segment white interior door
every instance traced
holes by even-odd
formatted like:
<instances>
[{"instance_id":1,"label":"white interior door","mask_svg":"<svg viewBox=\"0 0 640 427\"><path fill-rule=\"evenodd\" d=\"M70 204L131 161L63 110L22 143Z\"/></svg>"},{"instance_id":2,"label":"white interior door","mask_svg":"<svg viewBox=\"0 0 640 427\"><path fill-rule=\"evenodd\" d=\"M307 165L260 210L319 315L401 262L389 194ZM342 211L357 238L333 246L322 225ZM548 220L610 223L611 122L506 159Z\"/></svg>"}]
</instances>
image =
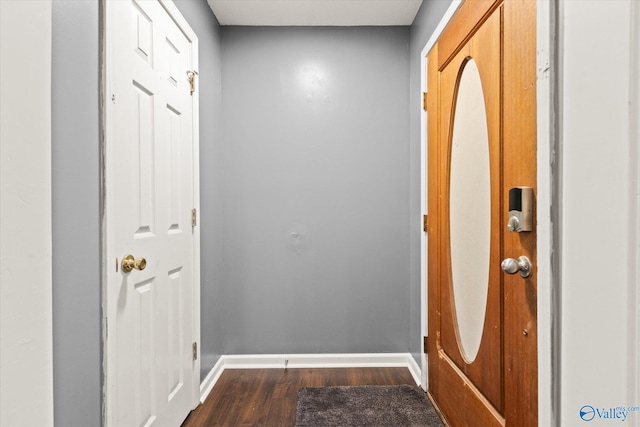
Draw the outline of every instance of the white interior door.
<instances>
[{"instance_id":1,"label":"white interior door","mask_svg":"<svg viewBox=\"0 0 640 427\"><path fill-rule=\"evenodd\" d=\"M179 426L195 405L194 392L198 387L199 366L193 356L193 343L197 341L197 332L194 300L198 275L195 270L196 230L192 223L192 210L196 205L194 159L197 143L194 131L194 101L188 76L195 64L194 35L176 22L177 10L172 3L155 0L106 2L106 5L106 181L106 269L107 335L106 340L107 424L113 426ZM126 255L144 261L128 272L123 263Z\"/></svg>"}]
</instances>

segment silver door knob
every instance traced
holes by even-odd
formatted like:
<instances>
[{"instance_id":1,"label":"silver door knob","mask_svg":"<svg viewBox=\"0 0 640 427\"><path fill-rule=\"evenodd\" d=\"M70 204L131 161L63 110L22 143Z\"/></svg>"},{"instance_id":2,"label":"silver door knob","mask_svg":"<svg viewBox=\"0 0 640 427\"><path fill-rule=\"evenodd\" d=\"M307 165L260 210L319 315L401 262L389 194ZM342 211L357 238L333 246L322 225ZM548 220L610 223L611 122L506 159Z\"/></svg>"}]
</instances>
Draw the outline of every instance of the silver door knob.
<instances>
[{"instance_id":1,"label":"silver door knob","mask_svg":"<svg viewBox=\"0 0 640 427\"><path fill-rule=\"evenodd\" d=\"M514 274L519 272L522 277L526 278L530 276L532 272L532 266L530 260L525 256L520 256L518 259L508 258L502 261L501 266L503 271L509 274Z\"/></svg>"}]
</instances>

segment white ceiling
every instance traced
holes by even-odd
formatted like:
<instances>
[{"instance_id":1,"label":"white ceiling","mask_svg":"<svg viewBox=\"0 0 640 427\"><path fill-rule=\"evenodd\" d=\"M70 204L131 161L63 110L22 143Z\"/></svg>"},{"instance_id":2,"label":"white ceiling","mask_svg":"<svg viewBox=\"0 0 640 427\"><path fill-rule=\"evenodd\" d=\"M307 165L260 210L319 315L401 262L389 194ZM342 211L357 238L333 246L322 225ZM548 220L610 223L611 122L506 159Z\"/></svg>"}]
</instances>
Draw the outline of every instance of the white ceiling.
<instances>
[{"instance_id":1,"label":"white ceiling","mask_svg":"<svg viewBox=\"0 0 640 427\"><path fill-rule=\"evenodd\" d=\"M411 25L423 0L207 0L210 6L221 25L268 26L396 26Z\"/></svg>"}]
</instances>

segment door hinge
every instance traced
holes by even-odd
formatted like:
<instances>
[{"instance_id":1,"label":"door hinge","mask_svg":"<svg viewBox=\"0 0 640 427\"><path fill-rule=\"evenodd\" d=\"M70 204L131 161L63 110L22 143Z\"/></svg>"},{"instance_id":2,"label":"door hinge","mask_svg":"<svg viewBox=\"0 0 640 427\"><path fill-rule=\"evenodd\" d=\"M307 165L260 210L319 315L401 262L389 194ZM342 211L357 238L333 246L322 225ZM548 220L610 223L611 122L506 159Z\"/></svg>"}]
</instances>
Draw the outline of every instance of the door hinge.
<instances>
[{"instance_id":1,"label":"door hinge","mask_svg":"<svg viewBox=\"0 0 640 427\"><path fill-rule=\"evenodd\" d=\"M197 224L197 210L194 208L193 207L191 214L191 222L192 228L196 226Z\"/></svg>"},{"instance_id":2,"label":"door hinge","mask_svg":"<svg viewBox=\"0 0 640 427\"><path fill-rule=\"evenodd\" d=\"M192 347L192 358L194 361L197 360L197 342L193 342Z\"/></svg>"},{"instance_id":3,"label":"door hinge","mask_svg":"<svg viewBox=\"0 0 640 427\"><path fill-rule=\"evenodd\" d=\"M423 110L426 111L427 111L427 100L428 96L427 92L423 92Z\"/></svg>"},{"instance_id":4,"label":"door hinge","mask_svg":"<svg viewBox=\"0 0 640 427\"><path fill-rule=\"evenodd\" d=\"M188 73L187 74L190 87L190 93L192 96L195 91L195 78L198 73L194 70L190 70L186 72Z\"/></svg>"},{"instance_id":5,"label":"door hinge","mask_svg":"<svg viewBox=\"0 0 640 427\"><path fill-rule=\"evenodd\" d=\"M423 215L423 230L426 234L428 231L428 215Z\"/></svg>"},{"instance_id":6,"label":"door hinge","mask_svg":"<svg viewBox=\"0 0 640 427\"><path fill-rule=\"evenodd\" d=\"M424 344L423 342L424 348L424 353L427 354L428 354L428 338L426 335L424 338Z\"/></svg>"}]
</instances>

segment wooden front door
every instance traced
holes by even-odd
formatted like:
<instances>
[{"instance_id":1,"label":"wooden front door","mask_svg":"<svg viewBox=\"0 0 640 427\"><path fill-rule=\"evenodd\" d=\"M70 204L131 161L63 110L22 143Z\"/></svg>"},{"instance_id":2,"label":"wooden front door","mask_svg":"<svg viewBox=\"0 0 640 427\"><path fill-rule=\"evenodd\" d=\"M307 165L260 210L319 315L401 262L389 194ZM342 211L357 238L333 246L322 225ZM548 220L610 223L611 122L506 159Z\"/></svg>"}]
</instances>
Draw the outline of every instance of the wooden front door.
<instances>
[{"instance_id":1,"label":"wooden front door","mask_svg":"<svg viewBox=\"0 0 640 427\"><path fill-rule=\"evenodd\" d=\"M536 134L535 1L501 1L465 1L427 57L429 260L428 258L429 392L451 426L503 426L524 427L537 425L537 395L536 242L535 217L531 231L509 232L509 188L530 187L536 192ZM529 277L505 273L501 268L502 259L525 256L531 261L532 272Z\"/></svg>"}]
</instances>

